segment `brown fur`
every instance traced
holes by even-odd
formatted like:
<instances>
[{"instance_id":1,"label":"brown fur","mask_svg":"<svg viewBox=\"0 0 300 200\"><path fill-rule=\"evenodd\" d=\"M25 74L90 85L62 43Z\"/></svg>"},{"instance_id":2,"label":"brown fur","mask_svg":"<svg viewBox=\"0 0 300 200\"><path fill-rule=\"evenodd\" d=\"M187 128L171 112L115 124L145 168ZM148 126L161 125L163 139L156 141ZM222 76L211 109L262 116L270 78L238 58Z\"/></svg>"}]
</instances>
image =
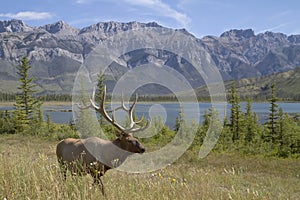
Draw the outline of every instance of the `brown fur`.
<instances>
[{"instance_id":1,"label":"brown fur","mask_svg":"<svg viewBox=\"0 0 300 200\"><path fill-rule=\"evenodd\" d=\"M113 141L106 140L96 137L92 137L84 139L80 139L68 138L61 141L57 144L56 152L57 158L62 170L65 180L66 178L66 174L68 169L72 175L83 175L90 174L94 179L94 183L99 185L103 194L104 194L104 187L100 178L104 175L106 171L121 164L127 157L133 153L144 153L145 149L135 137L131 134L121 134L118 138ZM118 147L126 151L121 153ZM111 163L109 164L103 164L105 163Z\"/></svg>"}]
</instances>

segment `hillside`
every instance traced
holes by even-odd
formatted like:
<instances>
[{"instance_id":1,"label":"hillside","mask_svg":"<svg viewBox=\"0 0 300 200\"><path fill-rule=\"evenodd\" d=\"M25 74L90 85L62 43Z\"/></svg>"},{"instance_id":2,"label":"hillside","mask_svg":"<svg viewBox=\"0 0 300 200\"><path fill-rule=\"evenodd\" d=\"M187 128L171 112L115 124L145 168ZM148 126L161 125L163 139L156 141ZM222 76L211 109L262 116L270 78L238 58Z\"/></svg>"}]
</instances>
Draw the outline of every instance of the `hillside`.
<instances>
[{"instance_id":1,"label":"hillside","mask_svg":"<svg viewBox=\"0 0 300 200\"><path fill-rule=\"evenodd\" d=\"M80 29L75 28L62 21L37 27L31 27L19 20L11 20L9 21L0 21L0 92L17 92L17 83L16 66L18 66L22 57L27 56L32 67L32 75L36 77L36 83L39 87L38 90L42 93L63 93L70 94L72 90L76 72L89 54L99 43L114 34L137 28L148 27L162 27L154 22L147 23L131 22L126 23L116 22L102 22ZM222 75L224 80L236 80L244 78L267 76L267 75L291 70L300 65L300 35L292 35L288 36L282 33L278 33L268 32L256 34L251 29L243 30L237 30L233 29L225 32L219 36L207 36L197 39L199 45L205 48L212 58ZM108 78L109 91L120 77L133 67L159 60L162 64L167 65L178 71L186 77L189 81L193 88L198 88L204 84L202 77L194 73L195 70L191 64L171 52L166 52L150 54L142 49L128 53L123 60L123 65L112 63L109 70L107 80ZM169 91L162 91L154 88L151 92L154 94L162 94ZM190 35L185 29L177 30ZM150 92L149 88L145 88L145 93Z\"/></svg>"},{"instance_id":2,"label":"hillside","mask_svg":"<svg viewBox=\"0 0 300 200\"><path fill-rule=\"evenodd\" d=\"M251 78L246 78L235 81L236 88L237 92L241 98L245 100L247 97L251 97L251 99L256 100L267 100L271 93L271 85L274 83L276 87L277 96L282 100L289 100L300 101L300 66L298 68L284 72L265 76L261 77ZM196 89L196 94L203 98L208 96L207 88L204 86ZM228 94L230 91L233 81L225 81L225 87Z\"/></svg>"}]
</instances>

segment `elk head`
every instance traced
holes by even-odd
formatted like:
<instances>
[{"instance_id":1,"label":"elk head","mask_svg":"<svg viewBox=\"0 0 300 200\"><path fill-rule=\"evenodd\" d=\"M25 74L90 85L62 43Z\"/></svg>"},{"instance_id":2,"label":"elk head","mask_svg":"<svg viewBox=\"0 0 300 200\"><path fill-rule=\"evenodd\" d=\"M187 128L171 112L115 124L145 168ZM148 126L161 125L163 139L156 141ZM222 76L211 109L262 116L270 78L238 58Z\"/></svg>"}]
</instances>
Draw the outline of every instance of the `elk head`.
<instances>
[{"instance_id":1,"label":"elk head","mask_svg":"<svg viewBox=\"0 0 300 200\"><path fill-rule=\"evenodd\" d=\"M123 134L118 137L113 143L123 149L129 152L136 153L144 153L145 151L145 150L144 146L140 143L138 139L134 137L132 133L128 133L130 134Z\"/></svg>"}]
</instances>

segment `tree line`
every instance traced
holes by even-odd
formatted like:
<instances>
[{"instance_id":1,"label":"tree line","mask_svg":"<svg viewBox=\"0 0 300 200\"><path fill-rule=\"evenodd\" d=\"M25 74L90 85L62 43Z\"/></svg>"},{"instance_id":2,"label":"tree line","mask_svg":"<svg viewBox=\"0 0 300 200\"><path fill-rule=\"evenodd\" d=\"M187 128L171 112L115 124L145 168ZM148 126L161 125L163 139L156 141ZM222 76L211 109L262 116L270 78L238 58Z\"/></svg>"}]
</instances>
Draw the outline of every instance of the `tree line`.
<instances>
[{"instance_id":1,"label":"tree line","mask_svg":"<svg viewBox=\"0 0 300 200\"><path fill-rule=\"evenodd\" d=\"M34 94L33 96L38 99L39 99L44 102L47 101L52 101L67 102L71 102L72 100L72 95L68 94L53 94L49 93L51 94L44 94L42 95L38 94ZM18 93L14 94L10 93L0 92L0 102L14 102L16 101L16 97L20 95L22 93Z\"/></svg>"}]
</instances>

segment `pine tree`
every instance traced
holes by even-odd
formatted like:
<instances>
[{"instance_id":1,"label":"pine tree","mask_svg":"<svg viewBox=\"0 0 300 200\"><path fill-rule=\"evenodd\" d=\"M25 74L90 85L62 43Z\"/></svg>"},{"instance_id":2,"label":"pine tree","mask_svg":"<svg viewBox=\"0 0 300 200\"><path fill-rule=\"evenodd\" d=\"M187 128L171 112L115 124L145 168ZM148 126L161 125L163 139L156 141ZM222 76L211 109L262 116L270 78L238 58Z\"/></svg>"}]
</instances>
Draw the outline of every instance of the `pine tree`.
<instances>
[{"instance_id":1,"label":"pine tree","mask_svg":"<svg viewBox=\"0 0 300 200\"><path fill-rule=\"evenodd\" d=\"M277 128L276 146L277 148L277 156L283 157L287 157L291 155L291 154L298 153L299 153L299 151L297 152L297 147L298 145L298 150L300 148L299 144L300 138L300 131L299 126L297 126L295 121L287 114L282 112L284 111L280 107L278 115Z\"/></svg>"},{"instance_id":2,"label":"pine tree","mask_svg":"<svg viewBox=\"0 0 300 200\"><path fill-rule=\"evenodd\" d=\"M270 142L274 143L277 137L278 133L277 128L277 124L279 115L278 104L277 105L278 98L276 97L275 90L275 84L272 84L271 89L271 97L269 100L270 104L270 108L269 110L270 112L267 124L267 126L270 132L268 136L267 134L267 138L266 136L267 141L272 141Z\"/></svg>"},{"instance_id":3,"label":"pine tree","mask_svg":"<svg viewBox=\"0 0 300 200\"><path fill-rule=\"evenodd\" d=\"M241 114L240 104L240 100L236 92L236 88L234 83L233 82L231 89L230 99L231 109L230 124L232 135L232 141L234 142L239 139L240 135L239 137L240 128Z\"/></svg>"},{"instance_id":4,"label":"pine tree","mask_svg":"<svg viewBox=\"0 0 300 200\"><path fill-rule=\"evenodd\" d=\"M283 145L284 129L285 116L283 112L283 109L281 108L279 108L278 114L277 129L277 137L276 139L280 146L281 148Z\"/></svg>"},{"instance_id":5,"label":"pine tree","mask_svg":"<svg viewBox=\"0 0 300 200\"><path fill-rule=\"evenodd\" d=\"M177 132L180 128L180 120L178 115L175 120L175 122L174 131Z\"/></svg>"},{"instance_id":6,"label":"pine tree","mask_svg":"<svg viewBox=\"0 0 300 200\"><path fill-rule=\"evenodd\" d=\"M86 108L84 108L87 105L89 105L89 99L88 99L86 94L85 93L85 88L83 82L81 82L81 89L79 99L79 103L80 101L83 107L83 108L79 108L78 112L76 115L76 126L78 131L79 131L81 139L82 138L86 138L92 136L94 136L99 134L101 134L97 132L99 126L97 120L94 120L92 112L94 112L93 110Z\"/></svg>"},{"instance_id":7,"label":"pine tree","mask_svg":"<svg viewBox=\"0 0 300 200\"><path fill-rule=\"evenodd\" d=\"M204 128L205 126L206 130L207 130L210 124L210 113L206 110L205 109L204 116L204 120L202 124Z\"/></svg>"},{"instance_id":8,"label":"pine tree","mask_svg":"<svg viewBox=\"0 0 300 200\"><path fill-rule=\"evenodd\" d=\"M100 103L101 103L104 90L104 85L105 87L104 80L104 75L101 70L98 76L97 89L97 91L95 95L96 97L95 101L100 105ZM100 125L102 125L106 122L105 121L102 115L99 115L99 119Z\"/></svg>"},{"instance_id":9,"label":"pine tree","mask_svg":"<svg viewBox=\"0 0 300 200\"><path fill-rule=\"evenodd\" d=\"M257 123L256 119L256 115L252 112L252 104L250 99L248 97L246 108L245 119L246 117L245 124L246 122L246 127L245 142L248 143L252 142L252 141L254 137L255 127Z\"/></svg>"},{"instance_id":10,"label":"pine tree","mask_svg":"<svg viewBox=\"0 0 300 200\"><path fill-rule=\"evenodd\" d=\"M181 125L182 127L185 122L184 115L183 111L184 112L182 107L181 106L179 113L180 114L176 117L175 122L174 132L175 131L177 132L178 130L179 132Z\"/></svg>"},{"instance_id":11,"label":"pine tree","mask_svg":"<svg viewBox=\"0 0 300 200\"><path fill-rule=\"evenodd\" d=\"M51 133L52 131L51 125L52 123L51 118L49 113L48 111L46 115L47 129L48 133Z\"/></svg>"},{"instance_id":12,"label":"pine tree","mask_svg":"<svg viewBox=\"0 0 300 200\"><path fill-rule=\"evenodd\" d=\"M18 72L17 73L19 76L20 85L18 88L21 92L17 95L16 100L15 106L16 108L15 113L16 127L17 131L21 131L21 132L28 128L30 121L37 120L37 118L41 118L41 114L39 114L41 106L41 102L36 98L33 96L36 91L33 89L37 86L33 83L34 78L33 77L29 78L29 71L31 67L28 63L27 57L23 57L21 61L21 65L17 68Z\"/></svg>"},{"instance_id":13,"label":"pine tree","mask_svg":"<svg viewBox=\"0 0 300 200\"><path fill-rule=\"evenodd\" d=\"M207 116L204 118L208 117L209 119L209 127L207 127L206 135L207 139L207 141L214 142L215 142L219 139L221 131L223 127L223 123L221 122L219 118L219 114L217 110L213 107L210 107L208 111L208 116ZM205 121L207 120L206 118Z\"/></svg>"}]
</instances>

